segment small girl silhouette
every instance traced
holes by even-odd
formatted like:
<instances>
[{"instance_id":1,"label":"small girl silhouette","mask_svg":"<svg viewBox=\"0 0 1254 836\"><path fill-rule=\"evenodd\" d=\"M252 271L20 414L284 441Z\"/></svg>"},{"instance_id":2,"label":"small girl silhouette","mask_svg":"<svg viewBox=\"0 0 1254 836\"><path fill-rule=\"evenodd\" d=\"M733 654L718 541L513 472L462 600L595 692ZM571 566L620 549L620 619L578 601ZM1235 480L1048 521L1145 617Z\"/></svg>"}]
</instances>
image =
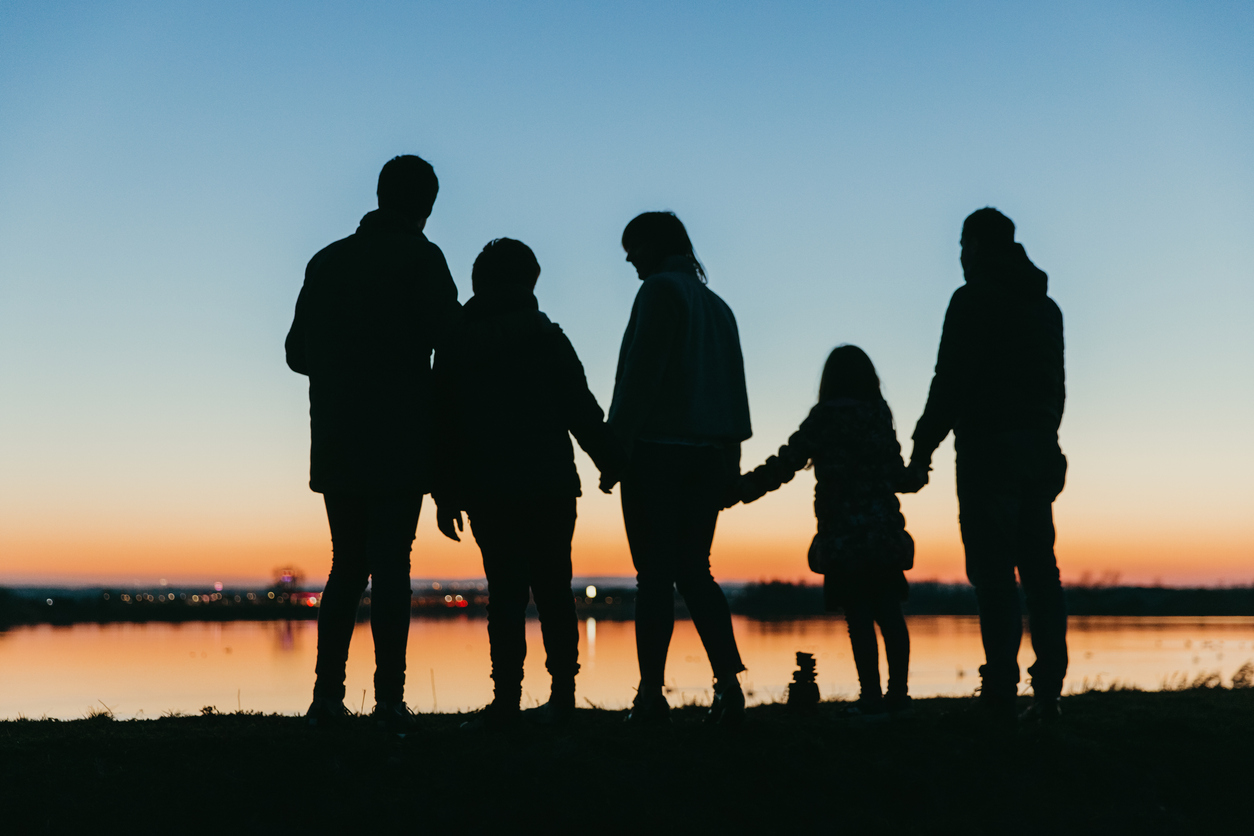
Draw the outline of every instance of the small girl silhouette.
<instances>
[{"instance_id":1,"label":"small girl silhouette","mask_svg":"<svg viewBox=\"0 0 1254 836\"><path fill-rule=\"evenodd\" d=\"M844 609L860 686L860 698L849 710L854 715L900 714L910 708L908 690L909 636L901 606L909 591L904 571L912 567L914 549L895 492L916 492L921 486L904 466L890 410L881 393L879 378L869 357L857 346L843 345L833 349L824 366L817 405L777 454L738 480L736 500L749 503L789 481L798 470L812 465L816 473L815 510L818 531L810 548L809 568L824 575L824 599L827 610ZM889 673L887 697L881 692L875 624L879 625L884 641Z\"/></svg>"}]
</instances>

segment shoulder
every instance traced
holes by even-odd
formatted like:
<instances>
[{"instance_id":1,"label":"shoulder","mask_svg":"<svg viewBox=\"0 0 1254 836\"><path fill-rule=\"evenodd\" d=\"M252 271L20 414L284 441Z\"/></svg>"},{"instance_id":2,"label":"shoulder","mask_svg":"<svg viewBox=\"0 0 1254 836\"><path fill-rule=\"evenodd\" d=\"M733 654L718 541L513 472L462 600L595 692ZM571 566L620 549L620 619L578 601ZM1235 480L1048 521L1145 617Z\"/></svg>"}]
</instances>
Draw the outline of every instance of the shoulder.
<instances>
[{"instance_id":1,"label":"shoulder","mask_svg":"<svg viewBox=\"0 0 1254 836\"><path fill-rule=\"evenodd\" d=\"M309 261L306 268L307 276L315 274L318 270L329 262L334 260L335 256L351 248L355 242L356 233L333 242L320 250Z\"/></svg>"},{"instance_id":2,"label":"shoulder","mask_svg":"<svg viewBox=\"0 0 1254 836\"><path fill-rule=\"evenodd\" d=\"M1056 320L1061 324L1063 317L1060 307L1057 304L1050 296L1044 296L1044 303L1047 313L1051 318Z\"/></svg>"},{"instance_id":3,"label":"shoulder","mask_svg":"<svg viewBox=\"0 0 1254 836\"><path fill-rule=\"evenodd\" d=\"M683 284L685 278L681 274L671 273L658 273L644 279L636 297L638 302L649 302L669 300L679 301L685 294Z\"/></svg>"}]
</instances>

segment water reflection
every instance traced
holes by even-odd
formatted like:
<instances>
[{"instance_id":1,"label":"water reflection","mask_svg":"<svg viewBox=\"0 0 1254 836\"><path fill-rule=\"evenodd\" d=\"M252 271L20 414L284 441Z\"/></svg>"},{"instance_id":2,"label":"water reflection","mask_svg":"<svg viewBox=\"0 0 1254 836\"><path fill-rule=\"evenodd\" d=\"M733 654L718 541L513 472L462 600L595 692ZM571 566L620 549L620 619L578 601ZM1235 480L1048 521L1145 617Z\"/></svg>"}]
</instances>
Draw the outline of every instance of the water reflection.
<instances>
[{"instance_id":1,"label":"water reflection","mask_svg":"<svg viewBox=\"0 0 1254 836\"><path fill-rule=\"evenodd\" d=\"M229 622L219 623L77 625L70 627L33 626L0 633L0 717L81 718L91 706L106 706L120 717L152 717L171 712L198 713L203 706L283 713L303 712L308 702L316 650L315 622ZM1124 685L1152 689L1171 687L1217 673L1226 684L1243 663L1254 658L1254 618L1072 618L1069 633L1072 663L1065 689L1069 691ZM752 704L784 699L798 650L814 654L822 697L855 697L857 681L843 619L835 618L766 622L735 618L735 628L746 665L745 690ZM485 621L463 618L413 621L410 634L408 700L417 711L477 709L492 697ZM970 617L910 617L912 644L911 691L917 696L970 694L977 683L981 651L977 618ZM580 623L581 672L577 691L582 704L621 709L629 704L637 676L633 624L588 618ZM667 668L667 686L672 703L709 701L711 672L691 621L677 622ZM368 624L358 625L348 666L347 701L352 709L370 708L374 653ZM549 692L538 623L529 621L524 704L542 703ZM1022 662L1031 659L1026 642Z\"/></svg>"}]
</instances>

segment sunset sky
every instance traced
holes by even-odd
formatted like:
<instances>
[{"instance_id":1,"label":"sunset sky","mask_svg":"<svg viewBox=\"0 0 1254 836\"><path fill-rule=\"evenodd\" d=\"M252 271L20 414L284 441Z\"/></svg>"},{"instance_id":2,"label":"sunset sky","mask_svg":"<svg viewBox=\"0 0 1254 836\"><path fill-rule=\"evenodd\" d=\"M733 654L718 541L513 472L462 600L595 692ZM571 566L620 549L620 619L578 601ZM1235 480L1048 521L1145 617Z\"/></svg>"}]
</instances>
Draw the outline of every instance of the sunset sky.
<instances>
[{"instance_id":1,"label":"sunset sky","mask_svg":"<svg viewBox=\"0 0 1254 836\"><path fill-rule=\"evenodd\" d=\"M686 223L714 288L738 315L755 433L743 450L747 470L783 443L814 402L825 353L841 342L860 344L877 364L904 448L925 401L946 302L962 281L957 244L963 217L988 204L1008 214L1066 317L1068 401L1060 438L1072 470L1055 508L1064 580L1118 573L1122 582L1254 583L1254 5L1237 3L217 3L209 4L0 2L0 583L264 582L276 566L294 564L315 580L330 567L330 542L321 497L308 491L307 381L286 368L282 346L308 258L372 210L378 168L394 154L418 153L435 165L442 188L426 232L444 250L464 302L473 258L488 239L510 235L530 244L540 260L539 305L570 335L601 405L608 406L619 344L638 282L618 243L624 224L642 210L673 209ZM712 560L720 580L804 579L813 479L804 474L779 492L721 517ZM919 547L914 580L963 577L950 440L938 451L932 484L902 505ZM575 546L576 575L631 575L617 498L597 494L592 464L579 454L585 488ZM481 576L478 549L441 539L426 504L414 549L415 577Z\"/></svg>"}]
</instances>

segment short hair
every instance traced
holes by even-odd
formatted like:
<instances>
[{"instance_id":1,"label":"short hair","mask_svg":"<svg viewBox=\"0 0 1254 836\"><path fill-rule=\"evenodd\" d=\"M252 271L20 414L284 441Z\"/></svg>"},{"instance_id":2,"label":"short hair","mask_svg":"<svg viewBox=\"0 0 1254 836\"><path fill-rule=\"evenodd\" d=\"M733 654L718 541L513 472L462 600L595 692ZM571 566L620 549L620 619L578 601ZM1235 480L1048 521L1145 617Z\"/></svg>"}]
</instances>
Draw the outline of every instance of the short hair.
<instances>
[{"instance_id":1,"label":"short hair","mask_svg":"<svg viewBox=\"0 0 1254 836\"><path fill-rule=\"evenodd\" d=\"M426 160L414 155L399 155L385 163L378 178L377 193L379 208L396 212L409 217L419 219L429 217L438 193L439 183L433 168Z\"/></svg>"},{"instance_id":2,"label":"short hair","mask_svg":"<svg viewBox=\"0 0 1254 836\"><path fill-rule=\"evenodd\" d=\"M533 290L542 271L532 250L523 242L508 238L498 238L489 242L477 257L472 268L472 289L474 293L515 288Z\"/></svg>"},{"instance_id":3,"label":"short hair","mask_svg":"<svg viewBox=\"0 0 1254 836\"><path fill-rule=\"evenodd\" d=\"M624 249L629 251L637 246L642 245L655 249L661 258L676 255L685 256L691 259L702 282L707 280L705 269L695 254L694 248L683 224L672 211L654 211L640 214L627 224L623 232L621 242Z\"/></svg>"},{"instance_id":4,"label":"short hair","mask_svg":"<svg viewBox=\"0 0 1254 836\"><path fill-rule=\"evenodd\" d=\"M976 240L989 247L1009 246L1014 243L1015 227L1013 221L993 207L984 207L972 213L965 219L962 230L962 241Z\"/></svg>"},{"instance_id":5,"label":"short hair","mask_svg":"<svg viewBox=\"0 0 1254 836\"><path fill-rule=\"evenodd\" d=\"M874 366L868 355L858 346L843 344L832 350L824 366L820 382L819 402L842 397L874 402L882 399L880 382Z\"/></svg>"}]
</instances>

